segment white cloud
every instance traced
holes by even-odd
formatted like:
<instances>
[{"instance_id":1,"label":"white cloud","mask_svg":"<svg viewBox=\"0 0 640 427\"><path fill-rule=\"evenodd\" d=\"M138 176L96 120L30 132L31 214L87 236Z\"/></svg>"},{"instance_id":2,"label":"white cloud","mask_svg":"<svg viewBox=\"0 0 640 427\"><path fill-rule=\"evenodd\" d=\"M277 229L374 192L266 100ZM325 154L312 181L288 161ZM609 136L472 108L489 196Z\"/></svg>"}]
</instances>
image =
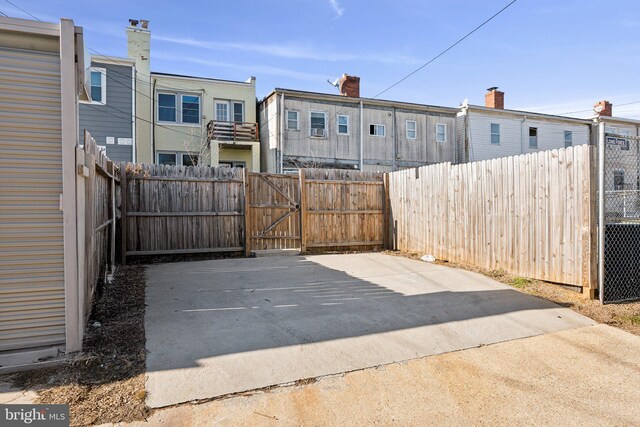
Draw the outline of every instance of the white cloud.
<instances>
[{"instance_id":1,"label":"white cloud","mask_svg":"<svg viewBox=\"0 0 640 427\"><path fill-rule=\"evenodd\" d=\"M225 42L176 37L164 35L153 35L153 39L159 41L211 50L236 51L255 53L284 58L293 59L302 59L322 61L356 61L373 62L395 64L416 64L421 62L413 58L405 55L389 54L382 52L374 54L357 54L345 52L332 52L321 48L296 44L265 44L250 42Z\"/></svg>"},{"instance_id":2,"label":"white cloud","mask_svg":"<svg viewBox=\"0 0 640 427\"><path fill-rule=\"evenodd\" d=\"M336 13L336 19L341 17L343 15L344 11L344 9L337 0L329 0L330 4Z\"/></svg>"},{"instance_id":3,"label":"white cloud","mask_svg":"<svg viewBox=\"0 0 640 427\"><path fill-rule=\"evenodd\" d=\"M326 81L326 76L323 75L270 66L252 64L250 65L232 63L219 61L215 61L192 57L186 57L182 55L178 55L167 53L157 53L153 55L155 59L179 62L185 61L197 64L213 67L227 68L239 70L247 73L250 75L258 75L262 74L273 75L299 80L321 82Z\"/></svg>"}]
</instances>

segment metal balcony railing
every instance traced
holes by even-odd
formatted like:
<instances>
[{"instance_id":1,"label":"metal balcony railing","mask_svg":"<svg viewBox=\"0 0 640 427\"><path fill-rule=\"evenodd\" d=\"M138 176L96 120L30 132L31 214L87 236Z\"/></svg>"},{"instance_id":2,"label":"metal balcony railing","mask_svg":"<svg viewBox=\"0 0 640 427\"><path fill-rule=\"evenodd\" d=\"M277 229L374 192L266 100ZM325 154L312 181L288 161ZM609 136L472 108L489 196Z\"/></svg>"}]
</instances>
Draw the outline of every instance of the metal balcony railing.
<instances>
[{"instance_id":1,"label":"metal balcony railing","mask_svg":"<svg viewBox=\"0 0 640 427\"><path fill-rule=\"evenodd\" d=\"M209 140L234 141L244 141L253 142L258 141L257 123L247 122L217 121L212 119L207 126L207 131Z\"/></svg>"}]
</instances>

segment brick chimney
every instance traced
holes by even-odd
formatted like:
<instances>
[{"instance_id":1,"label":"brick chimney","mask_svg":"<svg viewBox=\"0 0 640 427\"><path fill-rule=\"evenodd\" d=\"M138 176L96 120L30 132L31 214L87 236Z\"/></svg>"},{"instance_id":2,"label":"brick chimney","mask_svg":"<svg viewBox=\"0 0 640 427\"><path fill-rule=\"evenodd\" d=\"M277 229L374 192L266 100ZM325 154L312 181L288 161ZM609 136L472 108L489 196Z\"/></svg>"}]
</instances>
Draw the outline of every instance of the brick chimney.
<instances>
[{"instance_id":1,"label":"brick chimney","mask_svg":"<svg viewBox=\"0 0 640 427\"><path fill-rule=\"evenodd\" d=\"M345 74L339 79L339 86L340 94L343 96L358 98L360 97L360 77L352 76Z\"/></svg>"},{"instance_id":2,"label":"brick chimney","mask_svg":"<svg viewBox=\"0 0 640 427\"><path fill-rule=\"evenodd\" d=\"M500 109L504 109L504 92L498 90L498 87L492 87L487 89L487 93L485 95L485 106L488 108Z\"/></svg>"},{"instance_id":3,"label":"brick chimney","mask_svg":"<svg viewBox=\"0 0 640 427\"><path fill-rule=\"evenodd\" d=\"M612 115L612 105L609 101L605 100L603 100L598 102L594 105L594 109L598 116L601 117L611 117Z\"/></svg>"}]
</instances>

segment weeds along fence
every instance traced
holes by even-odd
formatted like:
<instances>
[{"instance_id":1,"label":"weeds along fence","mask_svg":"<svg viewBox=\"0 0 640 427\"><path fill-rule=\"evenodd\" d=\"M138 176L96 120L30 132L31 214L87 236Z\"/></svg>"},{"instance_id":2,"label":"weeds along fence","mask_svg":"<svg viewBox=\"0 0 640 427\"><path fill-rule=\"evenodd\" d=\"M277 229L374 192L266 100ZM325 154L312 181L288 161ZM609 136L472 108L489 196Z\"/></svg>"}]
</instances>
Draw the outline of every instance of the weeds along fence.
<instances>
[{"instance_id":1,"label":"weeds along fence","mask_svg":"<svg viewBox=\"0 0 640 427\"><path fill-rule=\"evenodd\" d=\"M78 261L78 297L81 323L84 322L89 314L97 285L105 280L107 275L113 272L116 254L116 208L117 186L119 180L117 176L117 166L106 155L105 151L99 148L89 132L85 132L83 147L76 147L76 160L78 175L76 181ZM80 335L84 329L80 324Z\"/></svg>"},{"instance_id":2,"label":"weeds along fence","mask_svg":"<svg viewBox=\"0 0 640 427\"><path fill-rule=\"evenodd\" d=\"M583 145L570 148L457 165L446 163L389 173L390 228L392 247L399 250L433 255L439 259L458 262L488 269L501 269L517 275L591 289L597 287L595 267L596 247L594 146Z\"/></svg>"}]
</instances>

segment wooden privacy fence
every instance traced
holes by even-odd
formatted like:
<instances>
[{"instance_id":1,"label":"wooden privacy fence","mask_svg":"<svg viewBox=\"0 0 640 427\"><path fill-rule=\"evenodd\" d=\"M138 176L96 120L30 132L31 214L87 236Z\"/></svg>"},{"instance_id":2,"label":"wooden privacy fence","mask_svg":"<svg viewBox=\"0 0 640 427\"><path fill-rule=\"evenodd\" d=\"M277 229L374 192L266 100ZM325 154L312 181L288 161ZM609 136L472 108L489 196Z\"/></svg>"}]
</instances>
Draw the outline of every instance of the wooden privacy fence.
<instances>
[{"instance_id":1,"label":"wooden privacy fence","mask_svg":"<svg viewBox=\"0 0 640 427\"><path fill-rule=\"evenodd\" d=\"M83 329L83 324L90 311L97 284L113 271L116 251L115 243L116 237L116 196L118 179L116 165L106 157L105 151L100 149L89 133L85 131L84 146L76 148L76 160L78 176L76 183L77 217L79 302L81 323L80 328L80 334Z\"/></svg>"},{"instance_id":2,"label":"wooden privacy fence","mask_svg":"<svg viewBox=\"0 0 640 427\"><path fill-rule=\"evenodd\" d=\"M390 219L391 237L395 249L433 255L439 259L454 261L490 269L503 269L508 272L526 277L589 288L597 288L595 269L596 264L594 147L586 145L569 148L457 165L447 163L390 173L389 178Z\"/></svg>"},{"instance_id":3,"label":"wooden privacy fence","mask_svg":"<svg viewBox=\"0 0 640 427\"><path fill-rule=\"evenodd\" d=\"M244 177L242 169L156 165L127 164L123 163L120 169L121 207L123 220L121 226L121 253L124 264L128 255L163 255L214 252L225 252L242 251L244 247L244 225L245 203L243 183Z\"/></svg>"},{"instance_id":4,"label":"wooden privacy fence","mask_svg":"<svg viewBox=\"0 0 640 427\"><path fill-rule=\"evenodd\" d=\"M298 175L283 175L260 173L250 173L243 169L154 165L122 164L120 169L121 208L123 220L121 226L121 252L126 263L126 256L246 251L247 256L253 250L277 249L346 248L350 247L378 248L384 245L385 204L384 175L380 173L328 170L301 170Z\"/></svg>"},{"instance_id":5,"label":"wooden privacy fence","mask_svg":"<svg viewBox=\"0 0 640 427\"><path fill-rule=\"evenodd\" d=\"M385 199L384 174L379 172L364 172L344 170L301 169L299 175L302 192L301 207L302 228L303 232L301 247L303 251L313 248L334 248L357 247L380 248L384 245L385 215Z\"/></svg>"}]
</instances>

